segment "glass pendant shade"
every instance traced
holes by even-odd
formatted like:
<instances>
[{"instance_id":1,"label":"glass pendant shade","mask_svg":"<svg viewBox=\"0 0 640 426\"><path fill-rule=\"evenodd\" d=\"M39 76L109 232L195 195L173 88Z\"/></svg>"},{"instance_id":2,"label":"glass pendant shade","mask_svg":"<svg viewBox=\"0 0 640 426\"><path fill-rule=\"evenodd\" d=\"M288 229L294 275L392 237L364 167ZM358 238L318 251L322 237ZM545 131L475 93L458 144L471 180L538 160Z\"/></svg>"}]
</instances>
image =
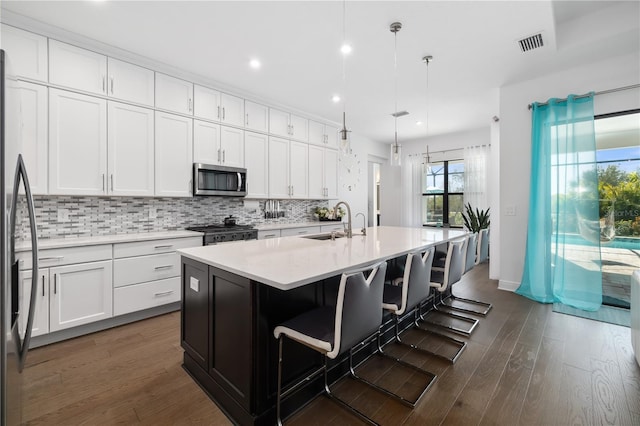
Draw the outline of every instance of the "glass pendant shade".
<instances>
[{"instance_id":1,"label":"glass pendant shade","mask_svg":"<svg viewBox=\"0 0 640 426\"><path fill-rule=\"evenodd\" d=\"M396 142L390 145L390 165L393 166L399 166L401 165L402 155L402 147Z\"/></svg>"},{"instance_id":2,"label":"glass pendant shade","mask_svg":"<svg viewBox=\"0 0 640 426\"><path fill-rule=\"evenodd\" d=\"M346 124L346 114L347 113L343 112L343 123L342 127L338 132L338 137L339 149L341 153L346 154L350 154L351 152L350 135L351 131L347 129Z\"/></svg>"}]
</instances>

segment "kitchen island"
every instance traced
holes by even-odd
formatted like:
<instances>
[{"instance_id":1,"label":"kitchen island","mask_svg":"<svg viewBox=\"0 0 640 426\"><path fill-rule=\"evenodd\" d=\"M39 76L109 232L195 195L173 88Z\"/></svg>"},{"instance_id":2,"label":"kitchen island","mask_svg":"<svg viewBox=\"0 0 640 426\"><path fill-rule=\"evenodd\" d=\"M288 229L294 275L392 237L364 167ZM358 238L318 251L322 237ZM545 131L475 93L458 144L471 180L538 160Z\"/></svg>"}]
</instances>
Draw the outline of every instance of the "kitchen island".
<instances>
[{"instance_id":1,"label":"kitchen island","mask_svg":"<svg viewBox=\"0 0 640 426\"><path fill-rule=\"evenodd\" d=\"M382 260L391 260L415 250L440 244L464 235L464 231L436 228L367 227L367 235L320 240L309 237L291 237L238 242L179 250L182 257L182 292L181 343L184 350L184 368L233 421L240 424L274 424L277 359L277 340L272 336L275 325L318 306L334 305L341 273ZM286 342L284 350L285 363L283 383L294 382L323 361L321 355L303 346ZM319 380L295 394L282 405L285 416L308 401L322 390ZM345 360L339 358L331 365L330 380L336 380L346 372Z\"/></svg>"}]
</instances>

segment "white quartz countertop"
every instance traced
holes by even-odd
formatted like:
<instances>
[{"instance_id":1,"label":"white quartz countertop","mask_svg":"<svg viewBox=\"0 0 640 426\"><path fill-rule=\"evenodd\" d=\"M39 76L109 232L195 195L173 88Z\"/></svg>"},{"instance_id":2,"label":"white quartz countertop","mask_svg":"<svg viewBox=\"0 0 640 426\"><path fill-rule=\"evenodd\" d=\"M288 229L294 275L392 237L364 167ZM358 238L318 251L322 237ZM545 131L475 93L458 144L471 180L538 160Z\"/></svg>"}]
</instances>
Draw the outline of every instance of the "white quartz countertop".
<instances>
[{"instance_id":1,"label":"white quartz countertop","mask_svg":"<svg viewBox=\"0 0 640 426\"><path fill-rule=\"evenodd\" d=\"M357 230L351 240L345 237L334 240L317 240L301 237L289 237L244 241L177 250L183 256L271 286L283 290L288 290L379 261L394 258L415 250L439 244L465 235L465 231L439 228L369 227L366 236L358 235Z\"/></svg>"},{"instance_id":2,"label":"white quartz countertop","mask_svg":"<svg viewBox=\"0 0 640 426\"><path fill-rule=\"evenodd\" d=\"M174 231L167 231L110 235L89 237L50 239L38 240L38 250L71 247L86 246L118 243L147 241L165 239L189 237L201 237L204 233L184 230L178 230ZM29 251L31 248L31 241L16 244L16 252Z\"/></svg>"}]
</instances>

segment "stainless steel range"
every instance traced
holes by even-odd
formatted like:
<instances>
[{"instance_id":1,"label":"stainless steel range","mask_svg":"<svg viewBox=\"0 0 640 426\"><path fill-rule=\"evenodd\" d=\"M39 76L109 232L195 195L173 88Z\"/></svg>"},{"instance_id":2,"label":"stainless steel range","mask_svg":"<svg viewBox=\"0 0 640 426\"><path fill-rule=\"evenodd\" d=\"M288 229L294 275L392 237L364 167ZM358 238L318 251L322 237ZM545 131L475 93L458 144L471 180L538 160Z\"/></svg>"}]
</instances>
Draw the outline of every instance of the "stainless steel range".
<instances>
[{"instance_id":1,"label":"stainless steel range","mask_svg":"<svg viewBox=\"0 0 640 426\"><path fill-rule=\"evenodd\" d=\"M214 224L212 225L207 225L188 227L187 230L195 231L204 233L203 241L203 245L207 245L218 244L226 242L257 239L258 230L249 225L234 225Z\"/></svg>"}]
</instances>

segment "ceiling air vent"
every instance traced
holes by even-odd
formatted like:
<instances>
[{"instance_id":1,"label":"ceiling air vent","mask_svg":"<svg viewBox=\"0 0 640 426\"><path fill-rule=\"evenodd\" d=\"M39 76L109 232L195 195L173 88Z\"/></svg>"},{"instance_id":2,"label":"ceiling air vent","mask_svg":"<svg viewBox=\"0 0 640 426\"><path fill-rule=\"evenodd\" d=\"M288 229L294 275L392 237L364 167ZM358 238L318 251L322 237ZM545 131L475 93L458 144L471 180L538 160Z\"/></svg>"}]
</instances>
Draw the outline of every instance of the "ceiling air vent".
<instances>
[{"instance_id":1,"label":"ceiling air vent","mask_svg":"<svg viewBox=\"0 0 640 426\"><path fill-rule=\"evenodd\" d=\"M522 52L526 52L535 49L543 47L544 45L541 32L540 33L524 38L518 41L518 43Z\"/></svg>"},{"instance_id":2,"label":"ceiling air vent","mask_svg":"<svg viewBox=\"0 0 640 426\"><path fill-rule=\"evenodd\" d=\"M400 111L390 114L394 117L400 117L405 116L409 114L409 112L405 111Z\"/></svg>"}]
</instances>

